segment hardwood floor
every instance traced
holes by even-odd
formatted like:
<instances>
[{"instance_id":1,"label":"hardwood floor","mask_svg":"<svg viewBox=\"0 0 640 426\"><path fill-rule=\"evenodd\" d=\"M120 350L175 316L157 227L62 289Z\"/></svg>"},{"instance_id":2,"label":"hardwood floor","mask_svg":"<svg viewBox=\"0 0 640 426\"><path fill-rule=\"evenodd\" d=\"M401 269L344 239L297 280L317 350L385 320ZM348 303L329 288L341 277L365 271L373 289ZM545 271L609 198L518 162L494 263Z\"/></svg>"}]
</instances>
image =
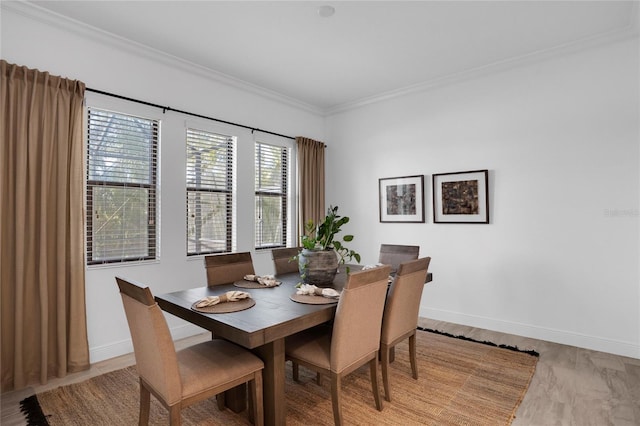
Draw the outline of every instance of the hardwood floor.
<instances>
[{"instance_id":1,"label":"hardwood floor","mask_svg":"<svg viewBox=\"0 0 640 426\"><path fill-rule=\"evenodd\" d=\"M640 360L528 338L422 318L418 324L422 327L434 329L479 340L515 346L521 349L533 349L541 354L532 381L513 422L513 426L551 426L555 425L596 426L640 426ZM126 355L94 364L89 371L69 375L66 379L51 380L48 384L2 394L0 423L4 426L21 426L26 424L19 410L19 401L30 395L60 386L85 380L91 377L134 364L133 355ZM177 349L211 338L209 332L176 342Z\"/></svg>"}]
</instances>

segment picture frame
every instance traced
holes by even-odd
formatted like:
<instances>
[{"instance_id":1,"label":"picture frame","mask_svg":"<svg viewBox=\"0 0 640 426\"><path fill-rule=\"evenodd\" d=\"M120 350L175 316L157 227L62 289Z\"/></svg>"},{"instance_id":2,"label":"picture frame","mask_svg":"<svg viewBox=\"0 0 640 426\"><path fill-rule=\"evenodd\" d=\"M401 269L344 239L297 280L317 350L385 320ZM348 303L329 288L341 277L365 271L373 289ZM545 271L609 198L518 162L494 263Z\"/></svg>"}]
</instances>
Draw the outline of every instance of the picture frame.
<instances>
[{"instance_id":1,"label":"picture frame","mask_svg":"<svg viewBox=\"0 0 640 426\"><path fill-rule=\"evenodd\" d=\"M380 222L385 223L425 223L424 204L424 175L383 178L379 178L379 212Z\"/></svg>"},{"instance_id":2,"label":"picture frame","mask_svg":"<svg viewBox=\"0 0 640 426\"><path fill-rule=\"evenodd\" d=\"M433 174L432 178L433 210L434 223L462 223L489 224L488 170L478 170L449 173Z\"/></svg>"}]
</instances>

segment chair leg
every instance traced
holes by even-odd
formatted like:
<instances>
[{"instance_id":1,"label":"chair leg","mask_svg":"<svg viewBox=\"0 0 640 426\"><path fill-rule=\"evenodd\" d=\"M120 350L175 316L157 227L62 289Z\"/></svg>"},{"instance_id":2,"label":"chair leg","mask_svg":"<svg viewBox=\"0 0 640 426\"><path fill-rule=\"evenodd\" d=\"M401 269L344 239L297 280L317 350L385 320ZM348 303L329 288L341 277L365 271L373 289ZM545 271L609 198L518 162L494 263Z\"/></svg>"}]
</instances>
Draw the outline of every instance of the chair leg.
<instances>
[{"instance_id":1,"label":"chair leg","mask_svg":"<svg viewBox=\"0 0 640 426\"><path fill-rule=\"evenodd\" d=\"M318 371L316 374L316 382L319 387L321 384L321 375Z\"/></svg>"},{"instance_id":2,"label":"chair leg","mask_svg":"<svg viewBox=\"0 0 640 426\"><path fill-rule=\"evenodd\" d=\"M253 423L256 426L264 426L263 398L263 394L262 371L257 371L254 376L254 379L249 383L250 395L249 401L250 411Z\"/></svg>"},{"instance_id":3,"label":"chair leg","mask_svg":"<svg viewBox=\"0 0 640 426\"><path fill-rule=\"evenodd\" d=\"M150 404L150 391L146 387L141 379L139 380L140 390L140 397L139 420L139 426L147 426L149 422Z\"/></svg>"},{"instance_id":4,"label":"chair leg","mask_svg":"<svg viewBox=\"0 0 640 426\"><path fill-rule=\"evenodd\" d=\"M216 395L217 406L220 411L221 411L225 410L226 406L225 400L225 396L224 392L220 392L220 393Z\"/></svg>"},{"instance_id":5,"label":"chair leg","mask_svg":"<svg viewBox=\"0 0 640 426\"><path fill-rule=\"evenodd\" d=\"M170 420L170 426L180 426L181 424L181 407L180 403L177 404L170 407L169 406Z\"/></svg>"},{"instance_id":6,"label":"chair leg","mask_svg":"<svg viewBox=\"0 0 640 426\"><path fill-rule=\"evenodd\" d=\"M299 366L296 362L292 362L292 375L293 379L295 382L299 382Z\"/></svg>"},{"instance_id":7,"label":"chair leg","mask_svg":"<svg viewBox=\"0 0 640 426\"><path fill-rule=\"evenodd\" d=\"M382 411L383 407L380 395L378 383L378 363L377 359L378 357L376 353L376 357L369 362L370 366L370 375L371 377L372 389L374 396L376 407L378 411Z\"/></svg>"},{"instance_id":8,"label":"chair leg","mask_svg":"<svg viewBox=\"0 0 640 426\"><path fill-rule=\"evenodd\" d=\"M385 344L381 344L380 353L381 351L381 360L382 374L383 384L385 395L386 401L391 402L390 386L389 381L389 347Z\"/></svg>"},{"instance_id":9,"label":"chair leg","mask_svg":"<svg viewBox=\"0 0 640 426\"><path fill-rule=\"evenodd\" d=\"M342 426L342 413L340 393L341 391L341 379L338 373L331 372L331 387L332 403L334 419L335 426Z\"/></svg>"},{"instance_id":10,"label":"chair leg","mask_svg":"<svg viewBox=\"0 0 640 426\"><path fill-rule=\"evenodd\" d=\"M255 418L256 402L256 397L255 392L256 394L255 383L255 374L254 379L248 382L247 391L248 389L248 398L247 405L248 419L251 424L255 424Z\"/></svg>"},{"instance_id":11,"label":"chair leg","mask_svg":"<svg viewBox=\"0 0 640 426\"><path fill-rule=\"evenodd\" d=\"M417 360L416 353L416 335L414 331L414 334L409 337L409 345L410 361L412 370L413 378L417 380L418 378Z\"/></svg>"}]
</instances>

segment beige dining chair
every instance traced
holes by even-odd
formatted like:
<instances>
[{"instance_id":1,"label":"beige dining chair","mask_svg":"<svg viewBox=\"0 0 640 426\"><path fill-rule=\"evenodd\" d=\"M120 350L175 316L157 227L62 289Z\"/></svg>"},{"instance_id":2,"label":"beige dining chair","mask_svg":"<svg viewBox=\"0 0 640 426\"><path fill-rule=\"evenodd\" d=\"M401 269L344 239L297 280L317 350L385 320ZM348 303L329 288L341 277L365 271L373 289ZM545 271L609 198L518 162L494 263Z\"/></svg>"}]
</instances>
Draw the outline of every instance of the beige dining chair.
<instances>
[{"instance_id":1,"label":"beige dining chair","mask_svg":"<svg viewBox=\"0 0 640 426\"><path fill-rule=\"evenodd\" d=\"M391 273L394 274L396 273L400 263L412 260L418 259L420 246L405 245L381 244L379 254L379 263L391 265Z\"/></svg>"},{"instance_id":2,"label":"beige dining chair","mask_svg":"<svg viewBox=\"0 0 640 426\"><path fill-rule=\"evenodd\" d=\"M255 274L251 253L249 252L241 252L239 253L231 253L205 256L204 260L207 277L207 284L209 287L219 285L230 284L236 281L242 280L245 275Z\"/></svg>"},{"instance_id":3,"label":"beige dining chair","mask_svg":"<svg viewBox=\"0 0 640 426\"><path fill-rule=\"evenodd\" d=\"M401 263L396 276L389 290L386 301L382 323L381 340L381 359L383 383L386 401L391 401L391 397L389 381L389 367L391 350L398 343L408 338L411 369L414 379L418 379L416 352L416 332L421 298L427 275L428 268L431 258L426 257L419 259Z\"/></svg>"},{"instance_id":4,"label":"beige dining chair","mask_svg":"<svg viewBox=\"0 0 640 426\"><path fill-rule=\"evenodd\" d=\"M298 264L297 260L291 260L292 257L298 255L301 249L300 247L295 247L291 248L278 248L271 251L274 264L275 270L276 275L281 274L290 273L299 271Z\"/></svg>"},{"instance_id":5,"label":"beige dining chair","mask_svg":"<svg viewBox=\"0 0 640 426\"><path fill-rule=\"evenodd\" d=\"M388 283L390 267L387 265L379 267L350 273L337 305L333 326L322 325L286 338L285 345L285 357L293 363L293 379L299 381L299 364L323 375L328 375L331 380L331 392L334 421L336 425L343 425L341 401L341 380L345 376L368 363L370 368L370 376L376 408L381 411L383 407L378 386L378 356L380 343L381 323Z\"/></svg>"},{"instance_id":6,"label":"beige dining chair","mask_svg":"<svg viewBox=\"0 0 640 426\"><path fill-rule=\"evenodd\" d=\"M160 308L154 299L149 288L121 278L116 277L132 339L135 359L140 381L140 400L139 425L147 425L149 421L150 403L151 393L169 410L171 426L180 425L182 409L200 401L210 398L234 387L249 382L250 405L255 425L263 425L262 382L263 361L249 351L225 340L212 340L188 347L177 352L164 316Z\"/></svg>"}]
</instances>

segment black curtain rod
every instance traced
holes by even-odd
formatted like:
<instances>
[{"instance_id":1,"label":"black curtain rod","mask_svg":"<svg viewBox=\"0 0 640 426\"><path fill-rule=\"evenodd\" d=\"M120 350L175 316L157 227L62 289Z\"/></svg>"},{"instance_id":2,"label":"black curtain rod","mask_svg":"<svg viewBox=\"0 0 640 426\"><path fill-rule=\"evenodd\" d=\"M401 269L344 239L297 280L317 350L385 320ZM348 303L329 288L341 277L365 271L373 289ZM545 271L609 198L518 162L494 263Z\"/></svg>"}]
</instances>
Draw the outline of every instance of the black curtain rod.
<instances>
[{"instance_id":1,"label":"black curtain rod","mask_svg":"<svg viewBox=\"0 0 640 426\"><path fill-rule=\"evenodd\" d=\"M172 111L187 115L205 119L214 121L251 130L253 134L256 131L295 140L295 137L285 135L273 132L236 123L199 114L181 110L148 102L111 93L86 87L86 91L92 92L129 101L157 108L162 109L164 114L167 111Z\"/></svg>"}]
</instances>

